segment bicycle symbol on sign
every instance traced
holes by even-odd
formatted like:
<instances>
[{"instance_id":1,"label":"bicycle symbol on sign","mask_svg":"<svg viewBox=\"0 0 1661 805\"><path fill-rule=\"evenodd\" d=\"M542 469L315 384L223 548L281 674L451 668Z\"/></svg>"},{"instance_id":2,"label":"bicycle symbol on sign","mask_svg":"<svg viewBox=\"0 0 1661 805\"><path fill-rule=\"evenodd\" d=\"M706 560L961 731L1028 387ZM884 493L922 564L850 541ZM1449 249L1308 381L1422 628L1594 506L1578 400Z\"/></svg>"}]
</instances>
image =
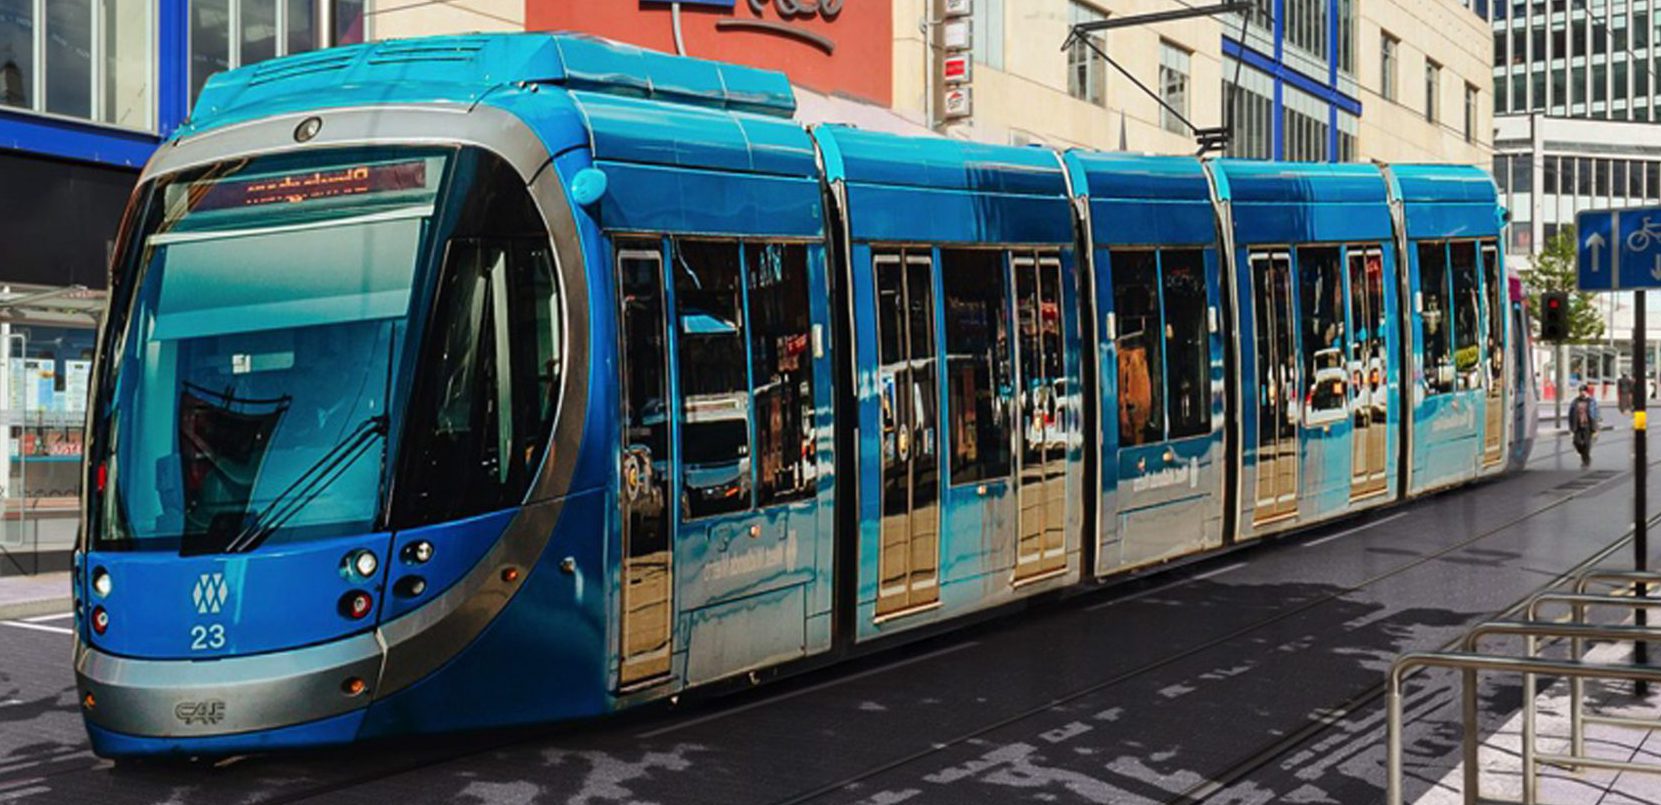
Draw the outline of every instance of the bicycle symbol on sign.
<instances>
[{"instance_id":1,"label":"bicycle symbol on sign","mask_svg":"<svg viewBox=\"0 0 1661 805\"><path fill-rule=\"evenodd\" d=\"M1626 239L1627 250L1634 252L1640 252L1645 251L1651 246L1652 242L1661 242L1661 221L1655 221L1646 215L1640 228L1632 232Z\"/></svg>"}]
</instances>

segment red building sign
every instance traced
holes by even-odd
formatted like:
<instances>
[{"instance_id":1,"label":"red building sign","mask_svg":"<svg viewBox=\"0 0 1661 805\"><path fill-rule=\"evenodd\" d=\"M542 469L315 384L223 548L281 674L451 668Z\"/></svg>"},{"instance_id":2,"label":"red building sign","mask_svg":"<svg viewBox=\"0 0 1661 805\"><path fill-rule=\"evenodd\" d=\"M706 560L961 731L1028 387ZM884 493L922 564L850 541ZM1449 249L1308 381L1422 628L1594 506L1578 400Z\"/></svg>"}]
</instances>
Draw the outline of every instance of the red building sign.
<instances>
[{"instance_id":1,"label":"red building sign","mask_svg":"<svg viewBox=\"0 0 1661 805\"><path fill-rule=\"evenodd\" d=\"M686 55L784 71L797 85L820 92L841 94L889 107L892 99L892 4L873 0L682 0L680 35ZM670 0L526 0L526 29L579 31L670 53L676 52L676 34Z\"/></svg>"}]
</instances>

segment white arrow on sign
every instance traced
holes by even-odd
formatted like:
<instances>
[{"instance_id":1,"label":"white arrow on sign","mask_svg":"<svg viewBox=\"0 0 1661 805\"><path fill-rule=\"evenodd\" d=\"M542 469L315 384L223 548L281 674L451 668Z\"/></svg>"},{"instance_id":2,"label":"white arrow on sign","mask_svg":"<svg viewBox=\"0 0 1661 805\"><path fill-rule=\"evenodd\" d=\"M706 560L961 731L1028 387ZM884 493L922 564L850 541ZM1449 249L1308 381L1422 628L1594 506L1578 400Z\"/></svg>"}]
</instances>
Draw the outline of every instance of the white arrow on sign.
<instances>
[{"instance_id":1,"label":"white arrow on sign","mask_svg":"<svg viewBox=\"0 0 1661 805\"><path fill-rule=\"evenodd\" d=\"M1605 241L1599 232L1594 232L1585 240L1585 247L1591 252L1592 262L1591 271L1595 273L1600 270L1601 262L1600 260L1601 250L1605 244Z\"/></svg>"},{"instance_id":2,"label":"white arrow on sign","mask_svg":"<svg viewBox=\"0 0 1661 805\"><path fill-rule=\"evenodd\" d=\"M1652 278L1658 281L1661 281L1661 254L1657 254L1655 258L1654 265L1650 272Z\"/></svg>"}]
</instances>

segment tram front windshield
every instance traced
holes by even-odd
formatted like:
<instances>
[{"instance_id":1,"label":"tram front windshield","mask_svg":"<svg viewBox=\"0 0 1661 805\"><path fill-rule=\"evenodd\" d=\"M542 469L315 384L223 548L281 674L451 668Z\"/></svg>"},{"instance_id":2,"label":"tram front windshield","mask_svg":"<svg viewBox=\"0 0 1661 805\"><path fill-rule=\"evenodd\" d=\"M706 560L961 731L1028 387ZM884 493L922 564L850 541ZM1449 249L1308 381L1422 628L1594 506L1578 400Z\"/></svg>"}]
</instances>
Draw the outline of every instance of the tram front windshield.
<instances>
[{"instance_id":1,"label":"tram front windshield","mask_svg":"<svg viewBox=\"0 0 1661 805\"><path fill-rule=\"evenodd\" d=\"M439 153L398 153L354 153L323 158L265 157L233 163L165 183L154 191L148 227L128 281L137 280L122 331L109 344L115 364L105 381L109 418L103 461L95 471L104 493L99 542L195 554L246 551L261 545L359 533L374 526L385 482L396 372L409 329L412 294L449 156Z\"/></svg>"}]
</instances>

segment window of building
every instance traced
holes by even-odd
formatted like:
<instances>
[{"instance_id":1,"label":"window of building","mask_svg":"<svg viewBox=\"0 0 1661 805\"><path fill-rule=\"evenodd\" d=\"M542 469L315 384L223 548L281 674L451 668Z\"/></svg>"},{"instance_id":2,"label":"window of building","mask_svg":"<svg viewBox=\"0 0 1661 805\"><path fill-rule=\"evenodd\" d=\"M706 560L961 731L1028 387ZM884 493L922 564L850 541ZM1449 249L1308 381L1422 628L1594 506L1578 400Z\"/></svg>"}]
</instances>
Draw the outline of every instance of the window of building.
<instances>
[{"instance_id":1,"label":"window of building","mask_svg":"<svg viewBox=\"0 0 1661 805\"><path fill-rule=\"evenodd\" d=\"M684 511L690 519L748 509L751 495L751 417L746 352L746 337L739 248L735 242L676 240L670 268L675 294L682 418L680 437Z\"/></svg>"},{"instance_id":2,"label":"window of building","mask_svg":"<svg viewBox=\"0 0 1661 805\"><path fill-rule=\"evenodd\" d=\"M813 359L806 246L799 244L751 244L745 246L751 355L752 403L755 427L758 505L765 506L812 496L817 486L817 430L815 421Z\"/></svg>"},{"instance_id":3,"label":"window of building","mask_svg":"<svg viewBox=\"0 0 1661 805\"><path fill-rule=\"evenodd\" d=\"M1288 43L1324 61L1328 58L1327 43L1327 0L1284 0L1286 19L1286 38Z\"/></svg>"},{"instance_id":4,"label":"window of building","mask_svg":"<svg viewBox=\"0 0 1661 805\"><path fill-rule=\"evenodd\" d=\"M1005 15L1004 0L979 0L973 4L971 20L973 33L971 54L974 60L1000 70L1004 68L1004 27Z\"/></svg>"},{"instance_id":5,"label":"window of building","mask_svg":"<svg viewBox=\"0 0 1661 805\"><path fill-rule=\"evenodd\" d=\"M1283 148L1281 158L1290 161L1324 161L1328 159L1328 141L1329 133L1328 116L1330 109L1324 101L1292 88L1285 88L1283 92Z\"/></svg>"},{"instance_id":6,"label":"window of building","mask_svg":"<svg viewBox=\"0 0 1661 805\"><path fill-rule=\"evenodd\" d=\"M1333 246L1298 247L1296 251L1303 327L1302 338L1304 362L1304 422L1311 425L1342 419L1347 401L1347 374L1345 356L1345 302L1340 248Z\"/></svg>"},{"instance_id":7,"label":"window of building","mask_svg":"<svg viewBox=\"0 0 1661 805\"><path fill-rule=\"evenodd\" d=\"M366 21L365 0L322 0L322 2L334 2L334 36L333 45L357 44L366 41L365 26Z\"/></svg>"},{"instance_id":8,"label":"window of building","mask_svg":"<svg viewBox=\"0 0 1661 805\"><path fill-rule=\"evenodd\" d=\"M1223 97L1225 124L1231 127L1231 138L1226 150L1228 156L1246 158L1268 159L1273 156L1273 81L1265 74L1250 68L1241 67L1231 60L1225 58L1223 66ZM1238 66L1239 84L1233 83Z\"/></svg>"},{"instance_id":9,"label":"window of building","mask_svg":"<svg viewBox=\"0 0 1661 805\"><path fill-rule=\"evenodd\" d=\"M1009 476L1011 464L1011 410L1005 395L1013 382L1009 317L1009 298L1003 252L988 250L943 250L941 254L941 279L945 325L945 346L951 454L950 481L953 485Z\"/></svg>"},{"instance_id":10,"label":"window of building","mask_svg":"<svg viewBox=\"0 0 1661 805\"><path fill-rule=\"evenodd\" d=\"M1478 118L1478 107L1479 91L1477 87L1468 83L1465 86L1464 125L1463 131L1465 142L1473 142L1475 138Z\"/></svg>"},{"instance_id":11,"label":"window of building","mask_svg":"<svg viewBox=\"0 0 1661 805\"><path fill-rule=\"evenodd\" d=\"M1432 395L1454 391L1456 378L1452 357L1451 317L1445 243L1418 243L1419 285L1422 308L1421 313L1423 336L1423 371L1427 393Z\"/></svg>"},{"instance_id":12,"label":"window of building","mask_svg":"<svg viewBox=\"0 0 1661 805\"><path fill-rule=\"evenodd\" d=\"M1106 105L1106 61L1099 53L1083 40L1077 40L1070 45L1068 51L1068 84L1071 97L1099 105ZM1098 9L1073 0L1070 4L1070 25L1105 20L1107 16ZM1090 39L1099 50L1104 47L1098 36L1091 35Z\"/></svg>"},{"instance_id":13,"label":"window of building","mask_svg":"<svg viewBox=\"0 0 1661 805\"><path fill-rule=\"evenodd\" d=\"M47 5L45 46L46 112L80 118L90 118L92 97L91 0L54 0Z\"/></svg>"},{"instance_id":14,"label":"window of building","mask_svg":"<svg viewBox=\"0 0 1661 805\"><path fill-rule=\"evenodd\" d=\"M1338 67L1340 72L1353 77L1355 73L1355 0L1338 0Z\"/></svg>"},{"instance_id":15,"label":"window of building","mask_svg":"<svg viewBox=\"0 0 1661 805\"><path fill-rule=\"evenodd\" d=\"M332 3L336 18L336 44L362 40L363 0L190 0L190 72L192 105L207 81L213 74L277 57L312 50L320 46L317 25L319 3Z\"/></svg>"},{"instance_id":16,"label":"window of building","mask_svg":"<svg viewBox=\"0 0 1661 805\"><path fill-rule=\"evenodd\" d=\"M1191 52L1162 38L1159 72L1160 96L1165 105L1161 109L1161 123L1165 130L1180 134L1186 133L1188 128L1184 121L1189 115L1189 95L1188 88L1191 59Z\"/></svg>"},{"instance_id":17,"label":"window of building","mask_svg":"<svg viewBox=\"0 0 1661 805\"><path fill-rule=\"evenodd\" d=\"M1380 45L1380 94L1387 100L1396 101L1398 94L1397 86L1398 54L1400 40L1387 32L1381 32Z\"/></svg>"},{"instance_id":18,"label":"window of building","mask_svg":"<svg viewBox=\"0 0 1661 805\"><path fill-rule=\"evenodd\" d=\"M1434 123L1439 121L1439 89L1441 74L1441 65L1427 58L1425 65L1424 74L1424 84L1425 102L1424 113L1426 121Z\"/></svg>"},{"instance_id":19,"label":"window of building","mask_svg":"<svg viewBox=\"0 0 1661 805\"><path fill-rule=\"evenodd\" d=\"M1274 27L1274 0L1253 0L1253 6L1251 10L1249 19L1250 23L1266 31L1272 31Z\"/></svg>"},{"instance_id":20,"label":"window of building","mask_svg":"<svg viewBox=\"0 0 1661 805\"><path fill-rule=\"evenodd\" d=\"M0 0L0 105L148 130L152 128L154 0Z\"/></svg>"}]
</instances>

